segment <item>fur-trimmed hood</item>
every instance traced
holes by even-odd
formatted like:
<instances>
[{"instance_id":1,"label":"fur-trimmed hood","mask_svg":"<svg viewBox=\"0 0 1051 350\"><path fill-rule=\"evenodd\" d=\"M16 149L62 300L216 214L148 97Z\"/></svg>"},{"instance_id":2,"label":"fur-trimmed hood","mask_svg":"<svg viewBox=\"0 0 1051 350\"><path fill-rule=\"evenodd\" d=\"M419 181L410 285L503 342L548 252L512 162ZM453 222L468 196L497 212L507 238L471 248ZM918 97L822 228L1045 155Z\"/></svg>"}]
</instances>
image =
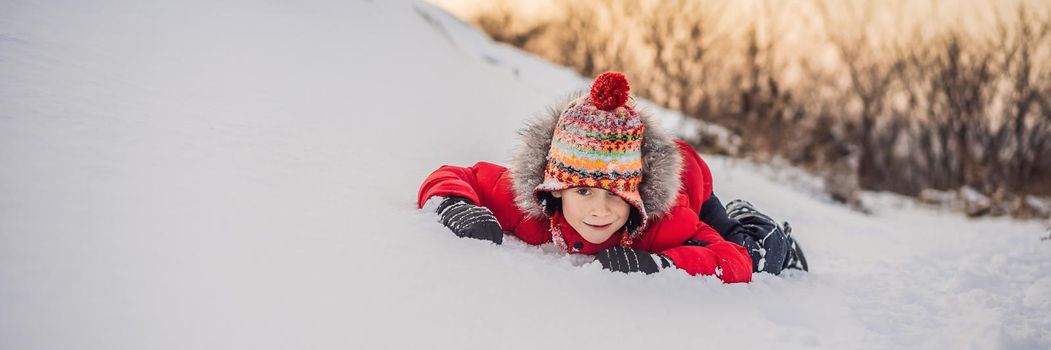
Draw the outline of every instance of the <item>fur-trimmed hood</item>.
<instances>
[{"instance_id":1,"label":"fur-trimmed hood","mask_svg":"<svg viewBox=\"0 0 1051 350\"><path fill-rule=\"evenodd\" d=\"M650 220L664 216L671 208L681 187L682 156L673 139L651 114L644 110L637 110L645 128L641 148L643 167L643 173L639 191L644 206ZM527 122L525 127L519 131L520 142L515 152L510 170L516 206L529 217L538 218L547 216L544 206L535 194L535 190L544 180L544 171L556 126L566 102L548 108L545 113Z\"/></svg>"}]
</instances>

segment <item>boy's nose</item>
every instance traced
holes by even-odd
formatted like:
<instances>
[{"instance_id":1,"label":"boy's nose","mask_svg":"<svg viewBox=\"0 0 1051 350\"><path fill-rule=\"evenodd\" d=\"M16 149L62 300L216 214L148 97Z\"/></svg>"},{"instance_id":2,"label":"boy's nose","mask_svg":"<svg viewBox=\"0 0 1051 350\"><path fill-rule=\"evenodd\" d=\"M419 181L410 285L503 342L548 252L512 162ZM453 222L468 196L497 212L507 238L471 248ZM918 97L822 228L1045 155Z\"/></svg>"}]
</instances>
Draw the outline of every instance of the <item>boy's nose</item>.
<instances>
[{"instance_id":1,"label":"boy's nose","mask_svg":"<svg viewBox=\"0 0 1051 350\"><path fill-rule=\"evenodd\" d=\"M599 217L604 217L609 215L610 211L606 208L604 207L605 206L594 209L592 212L592 216Z\"/></svg>"},{"instance_id":2,"label":"boy's nose","mask_svg":"<svg viewBox=\"0 0 1051 350\"><path fill-rule=\"evenodd\" d=\"M592 209L592 214L596 216L606 216L612 213L611 204L609 201L603 201L595 205Z\"/></svg>"}]
</instances>

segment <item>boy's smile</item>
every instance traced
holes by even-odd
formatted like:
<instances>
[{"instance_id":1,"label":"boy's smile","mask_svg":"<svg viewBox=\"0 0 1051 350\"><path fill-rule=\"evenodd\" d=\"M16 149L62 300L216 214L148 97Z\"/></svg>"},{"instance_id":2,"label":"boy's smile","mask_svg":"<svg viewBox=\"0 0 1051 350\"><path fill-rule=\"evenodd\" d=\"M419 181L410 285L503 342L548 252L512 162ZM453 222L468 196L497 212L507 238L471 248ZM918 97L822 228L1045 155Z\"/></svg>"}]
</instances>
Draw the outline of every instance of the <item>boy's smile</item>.
<instances>
[{"instance_id":1,"label":"boy's smile","mask_svg":"<svg viewBox=\"0 0 1051 350\"><path fill-rule=\"evenodd\" d=\"M601 230L606 228L610 226L612 224L605 224L599 225L588 223L585 220L585 224L597 230Z\"/></svg>"},{"instance_id":2,"label":"boy's smile","mask_svg":"<svg viewBox=\"0 0 1051 350\"><path fill-rule=\"evenodd\" d=\"M588 187L579 187L551 193L553 196L562 200L562 212L567 221L584 239L593 244L605 242L614 234L624 227L630 214L630 205L619 196L604 189Z\"/></svg>"}]
</instances>

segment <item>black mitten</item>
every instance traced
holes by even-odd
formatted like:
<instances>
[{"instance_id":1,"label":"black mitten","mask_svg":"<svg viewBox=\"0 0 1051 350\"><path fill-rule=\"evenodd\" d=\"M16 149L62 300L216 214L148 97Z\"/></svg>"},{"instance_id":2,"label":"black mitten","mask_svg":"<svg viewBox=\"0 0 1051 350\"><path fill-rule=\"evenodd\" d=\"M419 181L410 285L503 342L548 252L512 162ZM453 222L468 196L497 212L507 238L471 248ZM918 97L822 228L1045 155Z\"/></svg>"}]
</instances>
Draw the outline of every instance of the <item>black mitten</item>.
<instances>
[{"instance_id":1,"label":"black mitten","mask_svg":"<svg viewBox=\"0 0 1051 350\"><path fill-rule=\"evenodd\" d=\"M458 236L491 241L497 244L502 244L503 232L494 214L487 208L475 205L465 198L459 197L449 197L442 202L436 210L441 218L441 222Z\"/></svg>"},{"instance_id":2,"label":"black mitten","mask_svg":"<svg viewBox=\"0 0 1051 350\"><path fill-rule=\"evenodd\" d=\"M608 270L626 273L633 272L642 272L646 274L650 274L658 272L663 269L675 266L666 256L659 254L652 254L630 248L615 246L599 252L596 256L597 260L602 264L603 268Z\"/></svg>"}]
</instances>

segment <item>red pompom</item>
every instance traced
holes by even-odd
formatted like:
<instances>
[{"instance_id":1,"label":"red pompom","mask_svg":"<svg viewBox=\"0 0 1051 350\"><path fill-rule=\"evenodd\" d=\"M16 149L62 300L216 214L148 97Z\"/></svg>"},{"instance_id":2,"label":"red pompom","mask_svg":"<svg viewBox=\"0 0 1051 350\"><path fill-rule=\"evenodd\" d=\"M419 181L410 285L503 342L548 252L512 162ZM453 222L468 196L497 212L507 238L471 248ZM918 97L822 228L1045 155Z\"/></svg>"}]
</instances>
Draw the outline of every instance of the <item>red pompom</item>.
<instances>
[{"instance_id":1,"label":"red pompom","mask_svg":"<svg viewBox=\"0 0 1051 350\"><path fill-rule=\"evenodd\" d=\"M604 72L595 79L590 91L590 102L600 109L608 111L612 110L624 105L627 101L630 88L627 80L624 74L616 72Z\"/></svg>"}]
</instances>

